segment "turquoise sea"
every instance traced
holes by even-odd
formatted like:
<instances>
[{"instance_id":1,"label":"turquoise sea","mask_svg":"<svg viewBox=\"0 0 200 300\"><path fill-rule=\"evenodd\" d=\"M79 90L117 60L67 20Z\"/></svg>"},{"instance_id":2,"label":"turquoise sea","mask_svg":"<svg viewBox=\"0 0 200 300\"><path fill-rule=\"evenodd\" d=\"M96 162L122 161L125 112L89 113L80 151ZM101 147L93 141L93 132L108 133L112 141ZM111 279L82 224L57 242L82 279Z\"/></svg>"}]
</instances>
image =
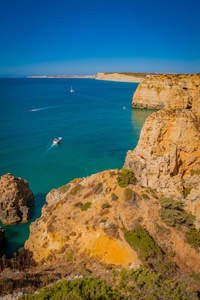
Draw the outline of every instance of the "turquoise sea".
<instances>
[{"instance_id":1,"label":"turquoise sea","mask_svg":"<svg viewBox=\"0 0 200 300\"><path fill-rule=\"evenodd\" d=\"M32 209L29 223L5 227L7 243L0 250L0 256L4 253L9 257L22 246L29 235L29 224L40 216L42 207L45 202L45 196L51 190L67 183L77 177L85 177L97 172L114 168L122 169L127 151L135 148L139 138L140 131L145 120L153 111L131 108L132 96L138 85L138 83L111 82L88 79L42 79L17 78L13 79L0 79L0 128L1 132L0 155L0 176L9 172L28 181L29 185L35 196L35 205ZM63 137L62 143L52 146L52 140L57 137ZM75 92L70 94L71 85Z\"/></svg>"}]
</instances>

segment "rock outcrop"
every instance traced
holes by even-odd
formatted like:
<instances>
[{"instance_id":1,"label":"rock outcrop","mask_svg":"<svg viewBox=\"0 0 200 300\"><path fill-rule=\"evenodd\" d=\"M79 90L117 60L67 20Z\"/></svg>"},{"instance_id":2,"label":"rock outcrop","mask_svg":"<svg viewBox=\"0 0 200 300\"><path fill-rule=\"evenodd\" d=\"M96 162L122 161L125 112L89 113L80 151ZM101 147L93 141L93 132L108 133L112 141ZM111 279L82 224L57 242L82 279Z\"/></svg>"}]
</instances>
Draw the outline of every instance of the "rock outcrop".
<instances>
[{"instance_id":1,"label":"rock outcrop","mask_svg":"<svg viewBox=\"0 0 200 300\"><path fill-rule=\"evenodd\" d=\"M150 187L162 193L166 196L176 194L183 195L185 190L198 187L200 180L200 116L197 115L190 110L177 110L173 111L161 110L148 117L142 129L139 142L136 148L132 151L128 151L125 162L124 168L129 168L133 170L141 185L145 187Z\"/></svg>"},{"instance_id":2,"label":"rock outcrop","mask_svg":"<svg viewBox=\"0 0 200 300\"><path fill-rule=\"evenodd\" d=\"M30 207L34 204L34 199L32 191L29 188L27 181L20 178L15 178L9 173L2 176L0 182L0 219L5 225L9 225L14 224L20 222L27 222L29 218Z\"/></svg>"},{"instance_id":3,"label":"rock outcrop","mask_svg":"<svg viewBox=\"0 0 200 300\"><path fill-rule=\"evenodd\" d=\"M157 109L162 109L160 108L169 109L185 109L192 108L200 113L200 75L195 75L185 74L177 75L167 74L169 75L154 76L144 80L138 87L134 94L132 103L132 107L140 108Z\"/></svg>"},{"instance_id":4,"label":"rock outcrop","mask_svg":"<svg viewBox=\"0 0 200 300\"><path fill-rule=\"evenodd\" d=\"M192 272L199 272L200 268L200 256L198 251L190 246L186 241L183 233L175 228L166 229L166 224L162 221L159 213L160 207L159 200L160 194L156 195L149 190L143 188L137 183L130 184L125 188L118 186L118 170L109 170L84 178L75 180L57 190L53 190L48 194L47 199L48 204L43 207L41 217L31 224L30 229L30 235L25 244L25 248L33 253L33 258L40 263L46 261L47 263L65 259L80 259L85 256L98 259L105 264L110 264L124 267L137 266L143 264L139 257L139 253L132 249L124 237L124 230L131 230L135 228L139 225L145 229L166 255L170 259L185 273ZM169 256L173 252L173 258Z\"/></svg>"},{"instance_id":5,"label":"rock outcrop","mask_svg":"<svg viewBox=\"0 0 200 300\"><path fill-rule=\"evenodd\" d=\"M1 225L0 228L0 245L4 242L5 238L5 231L3 227Z\"/></svg>"},{"instance_id":6,"label":"rock outcrop","mask_svg":"<svg viewBox=\"0 0 200 300\"><path fill-rule=\"evenodd\" d=\"M143 78L138 76L130 75L126 75L122 73L98 73L96 79L99 80L112 81L129 82L134 82L138 83L143 81L145 79Z\"/></svg>"}]
</instances>

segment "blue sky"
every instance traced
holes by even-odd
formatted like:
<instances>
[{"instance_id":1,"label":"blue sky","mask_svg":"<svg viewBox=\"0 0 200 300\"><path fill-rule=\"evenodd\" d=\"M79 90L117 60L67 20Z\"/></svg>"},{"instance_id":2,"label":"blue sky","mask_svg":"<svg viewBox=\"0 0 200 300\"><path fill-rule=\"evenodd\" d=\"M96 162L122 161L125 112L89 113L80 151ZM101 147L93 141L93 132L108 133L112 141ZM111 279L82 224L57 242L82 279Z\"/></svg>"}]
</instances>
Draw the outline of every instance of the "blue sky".
<instances>
[{"instance_id":1,"label":"blue sky","mask_svg":"<svg viewBox=\"0 0 200 300\"><path fill-rule=\"evenodd\" d=\"M200 0L158 0L131 0L116 1L110 0L75 0L71 1L65 0L1 0L0 7L0 76L52 75L75 74L95 74L99 72L123 71L132 72L149 72L196 73L200 72Z\"/></svg>"}]
</instances>

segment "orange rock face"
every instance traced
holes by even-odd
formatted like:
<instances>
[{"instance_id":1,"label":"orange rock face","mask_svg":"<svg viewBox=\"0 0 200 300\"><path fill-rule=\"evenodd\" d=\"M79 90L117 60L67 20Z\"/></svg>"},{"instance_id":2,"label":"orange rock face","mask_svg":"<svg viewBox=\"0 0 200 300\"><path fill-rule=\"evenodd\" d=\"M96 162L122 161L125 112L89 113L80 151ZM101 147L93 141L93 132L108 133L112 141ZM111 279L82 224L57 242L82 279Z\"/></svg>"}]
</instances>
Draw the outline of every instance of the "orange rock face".
<instances>
[{"instance_id":1,"label":"orange rock face","mask_svg":"<svg viewBox=\"0 0 200 300\"><path fill-rule=\"evenodd\" d=\"M162 109L160 108L169 109L186 109L192 107L200 112L199 108L199 104L197 106L197 102L199 103L200 81L200 75L173 75L167 74L169 75L155 76L151 77L145 80L141 83L139 85L133 96L132 107L144 108L155 109Z\"/></svg>"},{"instance_id":2,"label":"orange rock face","mask_svg":"<svg viewBox=\"0 0 200 300\"><path fill-rule=\"evenodd\" d=\"M10 225L19 222L27 222L29 218L29 208L33 205L34 201L33 193L29 188L27 181L20 178L15 178L9 173L2 176L0 182L0 219L5 225L8 224Z\"/></svg>"},{"instance_id":3,"label":"orange rock face","mask_svg":"<svg viewBox=\"0 0 200 300\"><path fill-rule=\"evenodd\" d=\"M33 252L33 257L37 262L41 262L44 258L47 261L55 261L59 258L66 259L73 257L80 258L84 255L97 258L102 262L106 264L111 264L127 268L132 264L139 265L143 264L136 253L125 240L123 228L130 230L134 229L138 224L144 227L157 244L167 253L174 252L175 254L172 260L186 273L200 270L200 257L197 251L187 244L183 234L174 228L170 228L170 233L159 234L158 225L168 227L162 221L159 215L159 211L160 207L159 200L154 198L149 191L143 188L137 183L128 185L129 193L131 189L131 197L127 197L125 192L126 188L121 188L117 183L118 170L109 170L84 178L75 180L57 190L53 190L48 194L47 199L48 204L43 207L41 218L37 219L30 227L30 235L28 240L26 241L25 248ZM149 195L145 200L142 196L145 192Z\"/></svg>"},{"instance_id":4,"label":"orange rock face","mask_svg":"<svg viewBox=\"0 0 200 300\"><path fill-rule=\"evenodd\" d=\"M154 188L161 192L166 196L168 195L179 194L183 196L184 188L193 188L199 185L200 180L200 176L199 172L200 168L200 117L191 111L190 110L172 111L161 110L148 117L141 131L140 139L137 146L133 151L128 151L124 167L132 169L136 175L137 178L142 186Z\"/></svg>"}]
</instances>

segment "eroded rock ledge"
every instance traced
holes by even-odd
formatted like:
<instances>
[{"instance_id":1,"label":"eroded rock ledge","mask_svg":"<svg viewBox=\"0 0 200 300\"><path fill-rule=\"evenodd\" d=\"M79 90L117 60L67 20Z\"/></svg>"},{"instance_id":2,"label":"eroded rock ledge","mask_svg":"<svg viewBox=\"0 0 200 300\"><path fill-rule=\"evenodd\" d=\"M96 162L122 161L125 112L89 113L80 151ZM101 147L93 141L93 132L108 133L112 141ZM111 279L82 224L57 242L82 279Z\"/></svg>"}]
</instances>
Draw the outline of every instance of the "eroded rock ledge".
<instances>
[{"instance_id":1,"label":"eroded rock ledge","mask_svg":"<svg viewBox=\"0 0 200 300\"><path fill-rule=\"evenodd\" d=\"M185 74L175 75L170 74L164 75L155 77L155 76L149 78L140 83L137 89L134 94L132 102L132 107L138 108L159 109L165 108L166 109L185 109L192 108L195 112L200 112L200 75L195 75Z\"/></svg>"},{"instance_id":2,"label":"eroded rock ledge","mask_svg":"<svg viewBox=\"0 0 200 300\"><path fill-rule=\"evenodd\" d=\"M6 225L11 225L20 222L27 222L29 218L30 207L34 204L34 199L32 191L29 188L27 181L20 178L15 178L9 173L2 176L0 182L0 220Z\"/></svg>"}]
</instances>

